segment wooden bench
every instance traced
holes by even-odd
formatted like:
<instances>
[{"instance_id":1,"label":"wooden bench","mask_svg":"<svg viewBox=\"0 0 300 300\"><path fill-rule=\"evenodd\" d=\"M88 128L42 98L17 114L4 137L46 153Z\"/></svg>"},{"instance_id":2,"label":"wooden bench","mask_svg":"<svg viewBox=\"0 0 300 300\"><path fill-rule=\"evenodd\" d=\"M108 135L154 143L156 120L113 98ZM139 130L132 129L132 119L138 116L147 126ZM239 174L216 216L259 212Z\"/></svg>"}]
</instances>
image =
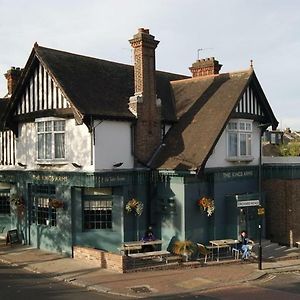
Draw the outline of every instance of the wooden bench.
<instances>
[{"instance_id":1,"label":"wooden bench","mask_svg":"<svg viewBox=\"0 0 300 300\"><path fill-rule=\"evenodd\" d=\"M130 246L122 246L119 248L118 249L120 252L125 254L126 255L130 253L130 251L135 250L141 250L142 248L142 246L140 245L134 245Z\"/></svg>"},{"instance_id":2,"label":"wooden bench","mask_svg":"<svg viewBox=\"0 0 300 300\"><path fill-rule=\"evenodd\" d=\"M144 258L159 257L159 258L162 262L164 258L166 263L168 262L167 257L170 253L169 251L163 250L159 250L161 251L156 251L146 252L136 253L128 254L129 257L134 258Z\"/></svg>"}]
</instances>

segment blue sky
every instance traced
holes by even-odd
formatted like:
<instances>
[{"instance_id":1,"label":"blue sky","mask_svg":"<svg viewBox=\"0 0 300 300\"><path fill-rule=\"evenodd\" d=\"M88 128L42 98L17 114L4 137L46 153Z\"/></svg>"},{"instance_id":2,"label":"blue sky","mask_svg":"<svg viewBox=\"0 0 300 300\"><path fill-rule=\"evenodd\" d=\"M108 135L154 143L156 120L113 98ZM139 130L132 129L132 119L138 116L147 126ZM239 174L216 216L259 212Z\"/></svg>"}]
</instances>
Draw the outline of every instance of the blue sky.
<instances>
[{"instance_id":1,"label":"blue sky","mask_svg":"<svg viewBox=\"0 0 300 300\"><path fill-rule=\"evenodd\" d=\"M295 130L300 130L300 121L298 108L300 95L300 84L298 76L298 66L300 66L300 1L294 0L228 0L224 1L218 0L111 0L54 0L48 1L26 0L0 0L0 71L2 75L12 66L24 67L35 41L47 47L124 63L131 64L131 50L128 41L139 27L149 28L151 33L160 41L156 54L157 69L176 73L189 74L188 68L197 58L197 49L205 49L199 52L201 58L214 56L223 66L221 72L236 71L248 68L252 58L257 76L280 124L280 128L290 127ZM6 95L6 81L3 75L0 81L0 96Z\"/></svg>"}]
</instances>

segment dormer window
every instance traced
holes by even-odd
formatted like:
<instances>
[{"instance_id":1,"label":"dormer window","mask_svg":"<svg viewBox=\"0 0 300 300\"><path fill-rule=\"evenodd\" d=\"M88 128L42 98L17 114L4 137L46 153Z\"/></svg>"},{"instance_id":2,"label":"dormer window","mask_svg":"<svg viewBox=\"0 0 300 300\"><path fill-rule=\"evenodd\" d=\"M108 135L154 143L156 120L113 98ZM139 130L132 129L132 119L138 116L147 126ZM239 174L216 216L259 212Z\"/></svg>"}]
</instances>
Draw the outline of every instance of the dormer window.
<instances>
[{"instance_id":1,"label":"dormer window","mask_svg":"<svg viewBox=\"0 0 300 300\"><path fill-rule=\"evenodd\" d=\"M233 120L228 123L227 130L227 159L231 161L244 160L242 161L253 160L252 153L252 121L248 120Z\"/></svg>"},{"instance_id":2,"label":"dormer window","mask_svg":"<svg viewBox=\"0 0 300 300\"><path fill-rule=\"evenodd\" d=\"M36 121L37 131L37 159L42 161L53 160L63 160L66 158L65 151L65 120L49 120L45 121Z\"/></svg>"}]
</instances>

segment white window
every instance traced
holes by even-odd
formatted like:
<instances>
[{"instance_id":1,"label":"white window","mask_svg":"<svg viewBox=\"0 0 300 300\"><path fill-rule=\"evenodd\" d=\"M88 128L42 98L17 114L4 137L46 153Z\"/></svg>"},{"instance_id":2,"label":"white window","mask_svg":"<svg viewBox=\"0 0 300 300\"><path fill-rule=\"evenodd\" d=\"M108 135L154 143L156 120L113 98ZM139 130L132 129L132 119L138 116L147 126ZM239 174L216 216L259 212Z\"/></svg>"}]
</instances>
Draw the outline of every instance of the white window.
<instances>
[{"instance_id":1,"label":"white window","mask_svg":"<svg viewBox=\"0 0 300 300\"><path fill-rule=\"evenodd\" d=\"M50 120L48 121L37 121L37 160L60 160L65 159L65 120Z\"/></svg>"},{"instance_id":2,"label":"white window","mask_svg":"<svg viewBox=\"0 0 300 300\"><path fill-rule=\"evenodd\" d=\"M244 120L238 120L234 121L230 121L227 126L228 156L229 160L234 160L251 158L252 130L252 121Z\"/></svg>"}]
</instances>

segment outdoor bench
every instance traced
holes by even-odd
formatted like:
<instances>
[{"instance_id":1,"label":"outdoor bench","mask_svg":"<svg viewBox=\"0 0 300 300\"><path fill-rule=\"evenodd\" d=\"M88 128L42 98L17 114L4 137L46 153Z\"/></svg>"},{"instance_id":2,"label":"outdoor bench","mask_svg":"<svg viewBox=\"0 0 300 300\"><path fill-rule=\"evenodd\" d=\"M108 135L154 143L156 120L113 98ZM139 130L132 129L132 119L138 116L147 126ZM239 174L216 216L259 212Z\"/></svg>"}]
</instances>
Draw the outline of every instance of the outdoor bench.
<instances>
[{"instance_id":1,"label":"outdoor bench","mask_svg":"<svg viewBox=\"0 0 300 300\"><path fill-rule=\"evenodd\" d=\"M170 252L165 250L162 250L158 251L144 252L128 254L129 257L134 258L149 258L156 257L160 258L161 262L164 258L166 263L168 262L167 257L170 253Z\"/></svg>"},{"instance_id":2,"label":"outdoor bench","mask_svg":"<svg viewBox=\"0 0 300 300\"><path fill-rule=\"evenodd\" d=\"M123 246L117 249L120 250L118 251L125 253L126 255L126 250L129 254L131 252L129 251L136 250L141 250L142 248L142 246L140 245L134 245L130 246Z\"/></svg>"}]
</instances>

